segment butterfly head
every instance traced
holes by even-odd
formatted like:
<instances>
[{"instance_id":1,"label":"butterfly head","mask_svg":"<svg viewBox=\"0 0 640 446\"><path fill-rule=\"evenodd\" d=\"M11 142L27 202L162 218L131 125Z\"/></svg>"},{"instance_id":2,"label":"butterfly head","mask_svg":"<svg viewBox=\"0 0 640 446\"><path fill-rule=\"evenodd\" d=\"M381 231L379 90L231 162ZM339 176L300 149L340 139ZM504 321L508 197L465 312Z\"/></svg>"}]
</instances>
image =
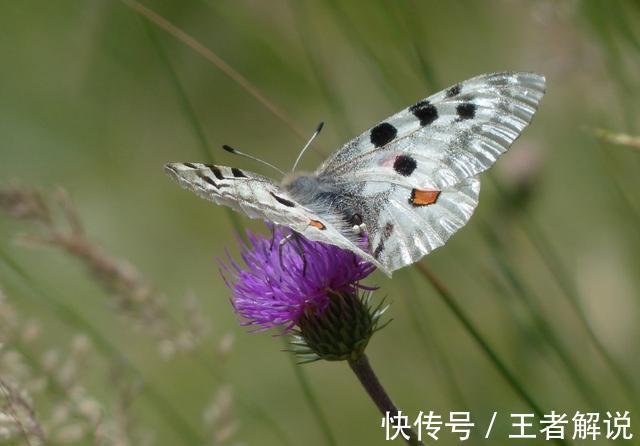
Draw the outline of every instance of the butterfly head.
<instances>
[{"instance_id":1,"label":"butterfly head","mask_svg":"<svg viewBox=\"0 0 640 446\"><path fill-rule=\"evenodd\" d=\"M282 186L292 197L303 205L315 202L321 197L326 197L338 192L330 182L322 179L315 174L309 173L302 173L300 174L293 174L285 176L282 182Z\"/></svg>"},{"instance_id":2,"label":"butterfly head","mask_svg":"<svg viewBox=\"0 0 640 446\"><path fill-rule=\"evenodd\" d=\"M318 190L319 184L317 176L310 173L289 173L282 178L281 186L293 195L306 195Z\"/></svg>"}]
</instances>

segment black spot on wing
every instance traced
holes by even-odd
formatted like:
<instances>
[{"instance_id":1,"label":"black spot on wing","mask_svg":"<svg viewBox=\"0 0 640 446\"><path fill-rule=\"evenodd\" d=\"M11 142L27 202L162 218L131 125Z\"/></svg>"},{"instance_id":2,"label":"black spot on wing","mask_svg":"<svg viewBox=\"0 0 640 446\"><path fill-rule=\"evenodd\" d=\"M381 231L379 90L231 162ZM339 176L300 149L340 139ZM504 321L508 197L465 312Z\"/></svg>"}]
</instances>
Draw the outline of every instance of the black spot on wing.
<instances>
[{"instance_id":1,"label":"black spot on wing","mask_svg":"<svg viewBox=\"0 0 640 446\"><path fill-rule=\"evenodd\" d=\"M428 101L421 101L410 107L409 110L415 117L419 119L421 126L425 126L430 124L434 122L438 117L438 112L436 107Z\"/></svg>"},{"instance_id":2,"label":"black spot on wing","mask_svg":"<svg viewBox=\"0 0 640 446\"><path fill-rule=\"evenodd\" d=\"M396 137L397 133L397 129L392 125L388 123L384 122L374 127L371 131L370 136L371 143L376 147L380 147L385 145L392 141Z\"/></svg>"},{"instance_id":3,"label":"black spot on wing","mask_svg":"<svg viewBox=\"0 0 640 446\"><path fill-rule=\"evenodd\" d=\"M272 192L271 193L271 194L275 200L281 204L288 207L295 207L295 203L291 201L284 198L280 197Z\"/></svg>"},{"instance_id":4,"label":"black spot on wing","mask_svg":"<svg viewBox=\"0 0 640 446\"><path fill-rule=\"evenodd\" d=\"M470 102L460 104L456 107L456 111L458 116L461 120L471 119L475 117L476 109L476 105Z\"/></svg>"},{"instance_id":5,"label":"black spot on wing","mask_svg":"<svg viewBox=\"0 0 640 446\"><path fill-rule=\"evenodd\" d=\"M211 171L218 180L223 180L224 178L220 169L216 166L212 164L206 164L206 165Z\"/></svg>"},{"instance_id":6,"label":"black spot on wing","mask_svg":"<svg viewBox=\"0 0 640 446\"><path fill-rule=\"evenodd\" d=\"M184 163L185 166L193 169L197 169L199 167L196 164L192 163L188 162L190 163Z\"/></svg>"},{"instance_id":7,"label":"black spot on wing","mask_svg":"<svg viewBox=\"0 0 640 446\"><path fill-rule=\"evenodd\" d=\"M461 89L460 85L458 84L457 84L453 86L446 91L446 97L449 98L456 96L460 93Z\"/></svg>"},{"instance_id":8,"label":"black spot on wing","mask_svg":"<svg viewBox=\"0 0 640 446\"><path fill-rule=\"evenodd\" d=\"M203 174L197 174L199 175L197 176L210 185L216 188L219 188L219 185L211 178Z\"/></svg>"},{"instance_id":9,"label":"black spot on wing","mask_svg":"<svg viewBox=\"0 0 640 446\"><path fill-rule=\"evenodd\" d=\"M375 249L373 253L373 257L377 259L378 259L384 248L384 240L381 240Z\"/></svg>"},{"instance_id":10,"label":"black spot on wing","mask_svg":"<svg viewBox=\"0 0 640 446\"><path fill-rule=\"evenodd\" d=\"M385 226L384 231L384 235L385 239L388 239L391 235L394 229L394 225L391 223L387 223Z\"/></svg>"},{"instance_id":11,"label":"black spot on wing","mask_svg":"<svg viewBox=\"0 0 640 446\"><path fill-rule=\"evenodd\" d=\"M393 224L388 222L385 226L379 242L373 253L374 258L378 259L385 247L385 243L389 238L393 232L394 227Z\"/></svg>"},{"instance_id":12,"label":"black spot on wing","mask_svg":"<svg viewBox=\"0 0 640 446\"><path fill-rule=\"evenodd\" d=\"M403 176L409 176L413 173L417 166L417 163L415 159L409 156L405 155L400 155L396 157L393 166L394 170L399 174Z\"/></svg>"},{"instance_id":13,"label":"black spot on wing","mask_svg":"<svg viewBox=\"0 0 640 446\"><path fill-rule=\"evenodd\" d=\"M240 169L236 168L232 168L231 170L233 175L235 178L239 178L243 177L245 178L247 177Z\"/></svg>"}]
</instances>

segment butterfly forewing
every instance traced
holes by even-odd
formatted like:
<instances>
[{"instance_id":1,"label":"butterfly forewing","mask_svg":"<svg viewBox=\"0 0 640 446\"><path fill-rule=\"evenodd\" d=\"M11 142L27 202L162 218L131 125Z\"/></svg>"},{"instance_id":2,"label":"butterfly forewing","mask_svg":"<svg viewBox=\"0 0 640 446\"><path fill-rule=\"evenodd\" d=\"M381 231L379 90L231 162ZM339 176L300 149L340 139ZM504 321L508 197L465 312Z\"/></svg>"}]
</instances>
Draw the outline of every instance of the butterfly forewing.
<instances>
[{"instance_id":1,"label":"butterfly forewing","mask_svg":"<svg viewBox=\"0 0 640 446\"><path fill-rule=\"evenodd\" d=\"M320 167L318 175L329 176L339 181L385 181L410 187L443 189L482 172L492 165L501 154L505 152L530 121L544 92L545 77L531 73L496 73L477 77L455 85L413 105L373 127L345 145Z\"/></svg>"},{"instance_id":2,"label":"butterfly forewing","mask_svg":"<svg viewBox=\"0 0 640 446\"><path fill-rule=\"evenodd\" d=\"M166 171L171 175L184 187L194 192L202 198L227 206L244 213L251 218L261 217L268 219L278 218L284 224L293 224L298 222L295 213L287 213L283 215L272 195L278 193L278 186L268 178L249 172L223 166L207 165L199 163L170 163L165 166Z\"/></svg>"},{"instance_id":3,"label":"butterfly forewing","mask_svg":"<svg viewBox=\"0 0 640 446\"><path fill-rule=\"evenodd\" d=\"M384 270L383 265L355 244L352 237L345 237L344 225L337 214L328 211L318 214L299 203L282 188L265 177L248 171L235 168L197 163L170 163L165 166L166 171L184 187L194 192L202 198L228 206L252 218L258 218L289 227L309 239L329 243L354 252Z\"/></svg>"}]
</instances>

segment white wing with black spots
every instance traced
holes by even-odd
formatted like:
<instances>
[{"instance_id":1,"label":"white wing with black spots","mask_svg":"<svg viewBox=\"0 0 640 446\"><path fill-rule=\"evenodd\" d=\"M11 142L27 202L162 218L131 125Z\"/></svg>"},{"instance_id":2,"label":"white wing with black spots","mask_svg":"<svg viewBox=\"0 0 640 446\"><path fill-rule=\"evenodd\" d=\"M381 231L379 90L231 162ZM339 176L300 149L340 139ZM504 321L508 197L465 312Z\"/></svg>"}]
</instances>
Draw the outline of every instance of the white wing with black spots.
<instances>
[{"instance_id":1,"label":"white wing with black spots","mask_svg":"<svg viewBox=\"0 0 640 446\"><path fill-rule=\"evenodd\" d=\"M337 182L368 181L380 181L403 185L412 188L441 190L482 172L492 165L501 154L505 152L530 122L545 91L545 78L539 74L514 72L487 74L462 82L431 96L396 114L365 132L342 147L316 171L318 175L332 178Z\"/></svg>"},{"instance_id":2,"label":"white wing with black spots","mask_svg":"<svg viewBox=\"0 0 640 446\"><path fill-rule=\"evenodd\" d=\"M223 204L252 218L260 218L277 224L286 226L312 240L326 242L354 252L384 270L381 264L370 255L355 244L340 216L326 210L320 215L301 205L289 195L286 191L266 177L241 169L198 163L168 163L164 169L185 188L194 192L200 197L218 204Z\"/></svg>"},{"instance_id":3,"label":"white wing with black spots","mask_svg":"<svg viewBox=\"0 0 640 446\"><path fill-rule=\"evenodd\" d=\"M544 93L546 80L539 74L517 72L482 75L460 83L417 103L385 120L343 146L313 174L289 177L279 186L266 177L235 168L194 163L170 163L165 168L182 185L206 199L226 205L251 217L264 219L286 226L312 240L325 242L350 250L371 262L389 275L395 270L415 262L444 243L469 220L477 204L480 185L477 175L491 166L510 146L530 122ZM368 251L361 249L362 236L366 236Z\"/></svg>"}]
</instances>

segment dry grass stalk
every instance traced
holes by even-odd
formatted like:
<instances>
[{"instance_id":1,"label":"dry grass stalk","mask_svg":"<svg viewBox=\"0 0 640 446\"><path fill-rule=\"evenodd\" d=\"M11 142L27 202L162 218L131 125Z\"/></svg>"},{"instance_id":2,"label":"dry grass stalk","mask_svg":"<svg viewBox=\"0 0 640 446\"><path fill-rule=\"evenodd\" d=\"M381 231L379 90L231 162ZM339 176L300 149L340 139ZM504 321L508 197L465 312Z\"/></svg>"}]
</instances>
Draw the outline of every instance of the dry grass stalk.
<instances>
[{"instance_id":1,"label":"dry grass stalk","mask_svg":"<svg viewBox=\"0 0 640 446\"><path fill-rule=\"evenodd\" d=\"M308 134L300 129L293 121L293 120L271 101L256 87L246 78L232 67L218 55L188 34L149 8L134 0L121 0L124 4L141 15L191 48L215 66L226 75L237 83L275 116L283 122L304 141L308 138Z\"/></svg>"},{"instance_id":2,"label":"dry grass stalk","mask_svg":"<svg viewBox=\"0 0 640 446\"><path fill-rule=\"evenodd\" d=\"M89 394L83 383L84 377L80 372L88 369L93 351L90 343L84 335L78 334L73 337L67 349L43 345L38 348L37 341L46 342L38 336L39 323L22 319L0 291L0 335L3 343L0 350L0 444L5 439L11 444L32 446L48 444L92 444L102 446L129 446L151 444L143 439L150 436L136 427L135 419L128 409L138 392L116 392L116 405L108 416L104 413L103 404ZM124 388L124 378L117 383L106 383L107 387ZM39 358L28 358L25 352L40 350Z\"/></svg>"},{"instance_id":3,"label":"dry grass stalk","mask_svg":"<svg viewBox=\"0 0 640 446\"><path fill-rule=\"evenodd\" d=\"M640 137L622 133L616 133L603 129L594 129L593 132L597 137L609 143L617 145L625 146L640 151Z\"/></svg>"},{"instance_id":4,"label":"dry grass stalk","mask_svg":"<svg viewBox=\"0 0 640 446\"><path fill-rule=\"evenodd\" d=\"M80 261L90 273L93 279L105 289L113 299L113 303L117 311L128 318L141 331L151 335L158 339L158 350L167 358L173 357L177 352L192 351L210 329L208 321L200 310L199 302L193 295L183 299L183 319L182 324L172 318L167 309L165 296L146 280L138 270L127 260L110 255L87 236L83 223L68 194L63 190L58 190L51 200L47 200L37 189L13 188L0 190L0 209L16 219L37 224L42 229L42 233L23 235L18 239L30 246L47 246L57 248Z\"/></svg>"},{"instance_id":5,"label":"dry grass stalk","mask_svg":"<svg viewBox=\"0 0 640 446\"><path fill-rule=\"evenodd\" d=\"M203 413L203 419L205 427L209 434L211 441L210 445L214 446L238 445L241 444L233 441L238 431L238 423L233 414L233 395L230 387L225 386L218 389L211 402Z\"/></svg>"},{"instance_id":6,"label":"dry grass stalk","mask_svg":"<svg viewBox=\"0 0 640 446\"><path fill-rule=\"evenodd\" d=\"M0 293L0 338L8 348L0 349L0 375L13 377L14 388L23 390L25 394L44 398L51 410L39 414L42 421L36 424L33 407L24 405L31 400L11 398L13 409L21 418L6 416L7 420L21 420L21 425L13 421L11 430L12 440L20 433L30 441L24 444L44 444L33 431L38 425L37 433L57 444L66 444L88 441L96 445L112 446L149 445L155 442L150 432L138 429L131 405L141 389L117 364L110 364L113 372L106 385L114 390L114 403L110 414L104 414L101 403L89 396L82 384L80 373L88 368L88 356L93 351L87 338L79 334L73 339L67 353L58 348L44 348L36 362L37 368L21 354L20 343L31 345L39 339L40 327L36 321L22 321ZM0 209L16 220L33 224L39 228L39 232L22 236L18 239L30 246L46 246L56 248L78 260L87 268L92 278L113 296L116 309L146 333L152 333L158 342L159 353L163 358L174 357L177 352L193 350L210 331L210 324L194 295L188 295L182 300L184 321L180 324L168 316L164 297L127 261L110 255L88 238L85 226L67 194L63 191L56 192L50 200L36 189L11 188L0 190ZM225 387L217 393L212 402L203 412L204 426L212 445L220 446L237 445L234 439L238 425L232 414L232 399L230 389ZM233 348L233 336L228 334L216 341L215 354L219 361L223 361ZM51 393L55 387L57 395Z\"/></svg>"},{"instance_id":7,"label":"dry grass stalk","mask_svg":"<svg viewBox=\"0 0 640 446\"><path fill-rule=\"evenodd\" d=\"M45 444L45 435L31 403L27 398L13 386L1 378L0 379L0 440L9 440L21 437L26 445L33 446Z\"/></svg>"}]
</instances>

